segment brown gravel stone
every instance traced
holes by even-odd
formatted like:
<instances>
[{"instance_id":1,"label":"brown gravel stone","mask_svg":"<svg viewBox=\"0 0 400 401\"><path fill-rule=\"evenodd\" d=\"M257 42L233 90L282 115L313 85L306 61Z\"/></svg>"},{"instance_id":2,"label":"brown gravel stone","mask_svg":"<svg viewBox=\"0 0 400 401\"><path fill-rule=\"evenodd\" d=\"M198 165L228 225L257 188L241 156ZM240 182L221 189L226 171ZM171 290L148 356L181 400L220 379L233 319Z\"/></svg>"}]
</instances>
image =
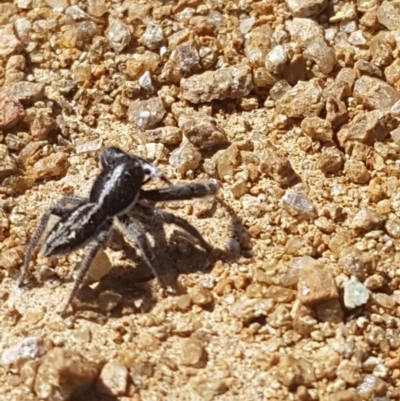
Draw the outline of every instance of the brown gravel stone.
<instances>
[{"instance_id":1,"label":"brown gravel stone","mask_svg":"<svg viewBox=\"0 0 400 401\"><path fill-rule=\"evenodd\" d=\"M370 178L370 174L366 167L364 163L360 161L351 159L345 162L345 173L349 180L357 184L364 184L368 182Z\"/></svg>"},{"instance_id":2,"label":"brown gravel stone","mask_svg":"<svg viewBox=\"0 0 400 401\"><path fill-rule=\"evenodd\" d=\"M32 102L40 100L44 97L44 84L40 83L24 82L18 82L7 88L7 92L13 97L18 100L22 102Z\"/></svg>"},{"instance_id":3,"label":"brown gravel stone","mask_svg":"<svg viewBox=\"0 0 400 401\"><path fill-rule=\"evenodd\" d=\"M185 137L179 148L177 148L172 152L169 159L171 166L175 167L176 171L180 174L186 174L190 170L195 170L198 166L200 162L201 158L201 154Z\"/></svg>"},{"instance_id":4,"label":"brown gravel stone","mask_svg":"<svg viewBox=\"0 0 400 401\"><path fill-rule=\"evenodd\" d=\"M253 86L251 72L249 65L242 65L218 70L214 72L208 71L202 74L193 76L189 78L181 80L181 97L186 100L195 104L207 102L214 100L222 100L228 98L241 98L249 94Z\"/></svg>"},{"instance_id":5,"label":"brown gravel stone","mask_svg":"<svg viewBox=\"0 0 400 401\"><path fill-rule=\"evenodd\" d=\"M285 187L290 185L296 182L299 178L296 173L293 169L289 159L283 157L278 154L272 145L267 147L266 147L260 161L260 168L261 172L266 174L275 180L279 184Z\"/></svg>"},{"instance_id":6,"label":"brown gravel stone","mask_svg":"<svg viewBox=\"0 0 400 401\"><path fill-rule=\"evenodd\" d=\"M328 96L326 100L326 110L327 114L326 116L326 120L331 123L332 127L336 129L348 121L348 111L346 105L339 99L332 96Z\"/></svg>"},{"instance_id":7,"label":"brown gravel stone","mask_svg":"<svg viewBox=\"0 0 400 401\"><path fill-rule=\"evenodd\" d=\"M318 303L338 298L338 291L330 269L309 257L303 257L304 264L299 273L299 279L297 289L298 290L297 297L304 305L314 305Z\"/></svg>"},{"instance_id":8,"label":"brown gravel stone","mask_svg":"<svg viewBox=\"0 0 400 401\"><path fill-rule=\"evenodd\" d=\"M337 324L343 321L344 315L341 304L340 304L339 300L331 300L321 304L316 307L316 314L319 321L325 322L329 322L335 324Z\"/></svg>"},{"instance_id":9,"label":"brown gravel stone","mask_svg":"<svg viewBox=\"0 0 400 401\"><path fill-rule=\"evenodd\" d=\"M0 144L0 179L3 179L8 176L12 174L17 171L17 166L15 161L11 156L9 153L7 146L5 145Z\"/></svg>"},{"instance_id":10,"label":"brown gravel stone","mask_svg":"<svg viewBox=\"0 0 400 401\"><path fill-rule=\"evenodd\" d=\"M56 394L59 401L66 401L83 393L92 385L98 374L99 370L96 364L87 360L76 352L66 351L60 348L54 348L45 355L38 368L34 385L34 391L39 398L47 400L54 399Z\"/></svg>"},{"instance_id":11,"label":"brown gravel stone","mask_svg":"<svg viewBox=\"0 0 400 401\"><path fill-rule=\"evenodd\" d=\"M233 177L235 171L235 167L240 163L240 153L237 145L232 143L227 149L217 153L216 166L219 178L224 181L230 181Z\"/></svg>"},{"instance_id":12,"label":"brown gravel stone","mask_svg":"<svg viewBox=\"0 0 400 401\"><path fill-rule=\"evenodd\" d=\"M162 100L158 97L147 100L139 100L131 102L128 112L128 116L130 121L136 124L137 127L143 130L154 129L163 118L165 114L165 109Z\"/></svg>"},{"instance_id":13,"label":"brown gravel stone","mask_svg":"<svg viewBox=\"0 0 400 401\"><path fill-rule=\"evenodd\" d=\"M354 97L362 104L370 108L382 111L389 111L392 106L400 99L400 93L388 84L379 79L367 76L363 76L355 82L354 89Z\"/></svg>"},{"instance_id":14,"label":"brown gravel stone","mask_svg":"<svg viewBox=\"0 0 400 401\"><path fill-rule=\"evenodd\" d=\"M335 147L328 147L323 149L323 151L318 162L318 166L324 174L332 173L336 173L341 170L344 164L345 159L344 155L340 150Z\"/></svg>"},{"instance_id":15,"label":"brown gravel stone","mask_svg":"<svg viewBox=\"0 0 400 401\"><path fill-rule=\"evenodd\" d=\"M180 363L187 366L191 366L199 368L203 368L207 363L207 354L203 344L199 339L194 338L182 339L181 350Z\"/></svg>"},{"instance_id":16,"label":"brown gravel stone","mask_svg":"<svg viewBox=\"0 0 400 401\"><path fill-rule=\"evenodd\" d=\"M105 364L102 369L96 383L96 389L101 393L107 394L116 397L125 395L127 391L128 381L128 369L116 361L112 361Z\"/></svg>"},{"instance_id":17,"label":"brown gravel stone","mask_svg":"<svg viewBox=\"0 0 400 401\"><path fill-rule=\"evenodd\" d=\"M307 82L299 82L291 89L284 94L276 103L276 111L289 117L300 118L311 116L318 116L324 106L324 102L322 96L322 90L317 80L312 80Z\"/></svg>"},{"instance_id":18,"label":"brown gravel stone","mask_svg":"<svg viewBox=\"0 0 400 401\"><path fill-rule=\"evenodd\" d=\"M278 380L283 384L289 388L294 388L300 385L310 382L315 379L313 370L311 364L305 360L300 360L290 355L282 355L280 358L277 371Z\"/></svg>"},{"instance_id":19,"label":"brown gravel stone","mask_svg":"<svg viewBox=\"0 0 400 401\"><path fill-rule=\"evenodd\" d=\"M182 131L177 127L168 126L164 127L160 127L152 130L146 130L143 135L148 143L161 143L165 145L176 145L180 143L182 139Z\"/></svg>"},{"instance_id":20,"label":"brown gravel stone","mask_svg":"<svg viewBox=\"0 0 400 401\"><path fill-rule=\"evenodd\" d=\"M307 117L302 120L301 124L301 128L303 132L312 138L312 139L317 140L324 142L331 141L333 134L331 124L325 120L318 117Z\"/></svg>"},{"instance_id":21,"label":"brown gravel stone","mask_svg":"<svg viewBox=\"0 0 400 401\"><path fill-rule=\"evenodd\" d=\"M39 140L46 139L49 134L58 126L54 118L48 115L48 113L44 111L38 111L36 114L34 119L31 125L31 133L34 139Z\"/></svg>"},{"instance_id":22,"label":"brown gravel stone","mask_svg":"<svg viewBox=\"0 0 400 401\"><path fill-rule=\"evenodd\" d=\"M329 401L361 401L360 397L357 393L355 389L350 389L346 390L340 390L330 395Z\"/></svg>"},{"instance_id":23,"label":"brown gravel stone","mask_svg":"<svg viewBox=\"0 0 400 401\"><path fill-rule=\"evenodd\" d=\"M59 152L54 154L47 156L43 158L34 164L33 168L33 172L38 180L47 177L56 177L66 172L69 166L68 157L64 152Z\"/></svg>"},{"instance_id":24,"label":"brown gravel stone","mask_svg":"<svg viewBox=\"0 0 400 401\"><path fill-rule=\"evenodd\" d=\"M13 99L5 93L0 92L0 129L3 130L11 127L17 124L21 120L24 115L24 109L22 105L18 101Z\"/></svg>"},{"instance_id":25,"label":"brown gravel stone","mask_svg":"<svg viewBox=\"0 0 400 401\"><path fill-rule=\"evenodd\" d=\"M344 147L346 142L352 140L359 141L368 145L372 145L377 141L383 141L389 133L389 118L378 111L374 111L357 114L356 116L347 126L342 128L337 134L337 137L341 146Z\"/></svg>"},{"instance_id":26,"label":"brown gravel stone","mask_svg":"<svg viewBox=\"0 0 400 401\"><path fill-rule=\"evenodd\" d=\"M380 228L382 224L382 219L373 211L367 208L362 208L354 217L352 224L353 228L365 231L369 231Z\"/></svg>"},{"instance_id":27,"label":"brown gravel stone","mask_svg":"<svg viewBox=\"0 0 400 401\"><path fill-rule=\"evenodd\" d=\"M340 251L339 265L347 275L357 277L359 280L364 281L368 275L372 272L375 267L376 262L374 257L372 253L364 252L361 251L355 247L346 247Z\"/></svg>"},{"instance_id":28,"label":"brown gravel stone","mask_svg":"<svg viewBox=\"0 0 400 401\"><path fill-rule=\"evenodd\" d=\"M9 24L4 26L0 30L0 57L5 58L13 54L22 52L23 48L22 44L15 35L13 31L13 24Z\"/></svg>"},{"instance_id":29,"label":"brown gravel stone","mask_svg":"<svg viewBox=\"0 0 400 401\"><path fill-rule=\"evenodd\" d=\"M208 149L217 146L225 145L227 141L226 136L222 129L218 126L215 119L204 114L196 113L191 114L183 114L179 117L178 124L183 133L193 145L200 149Z\"/></svg>"},{"instance_id":30,"label":"brown gravel stone","mask_svg":"<svg viewBox=\"0 0 400 401\"><path fill-rule=\"evenodd\" d=\"M113 310L121 302L122 298L120 294L113 291L105 291L99 294L99 306L102 311L108 312Z\"/></svg>"},{"instance_id":31,"label":"brown gravel stone","mask_svg":"<svg viewBox=\"0 0 400 401\"><path fill-rule=\"evenodd\" d=\"M291 13L295 17L309 17L321 13L328 3L327 0L316 0L312 1L296 0L286 0L287 7L288 7Z\"/></svg>"},{"instance_id":32,"label":"brown gravel stone","mask_svg":"<svg viewBox=\"0 0 400 401\"><path fill-rule=\"evenodd\" d=\"M196 288L190 292L190 297L193 304L201 306L208 306L212 304L214 300L213 296L211 291L205 288Z\"/></svg>"}]
</instances>

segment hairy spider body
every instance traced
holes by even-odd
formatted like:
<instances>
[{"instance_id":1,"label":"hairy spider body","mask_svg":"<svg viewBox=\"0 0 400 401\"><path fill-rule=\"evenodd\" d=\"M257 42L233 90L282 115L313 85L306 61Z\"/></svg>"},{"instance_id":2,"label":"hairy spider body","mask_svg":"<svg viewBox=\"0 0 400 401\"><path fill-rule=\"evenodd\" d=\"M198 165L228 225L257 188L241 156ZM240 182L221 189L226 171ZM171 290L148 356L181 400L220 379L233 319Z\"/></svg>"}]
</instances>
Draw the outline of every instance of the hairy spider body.
<instances>
[{"instance_id":1,"label":"hairy spider body","mask_svg":"<svg viewBox=\"0 0 400 401\"><path fill-rule=\"evenodd\" d=\"M167 223L174 223L187 231L204 247L208 250L209 246L196 229L184 220L169 213L138 203L141 199L154 202L191 199L215 194L218 186L214 183L173 186L152 190L142 190L142 185L155 178L159 178L170 183L158 169L142 158L129 154L117 148L108 148L102 152L100 158L102 169L92 187L89 198L74 196L66 196L44 214L39 225L28 246L26 252L23 270L17 285L22 286L29 270L29 265L33 251L40 239L47 225L50 215L54 214L60 218L45 239L41 252L45 257L66 254L88 245L88 249L78 268L78 272L74 285L63 312L65 312L70 302L76 293L86 274L94 257L107 240L113 227L114 219L118 219L124 228L128 239L138 245L142 257L162 286L165 285L155 266L154 256L146 236L146 231L134 218L135 214L147 218L157 218Z\"/></svg>"},{"instance_id":2,"label":"hairy spider body","mask_svg":"<svg viewBox=\"0 0 400 401\"><path fill-rule=\"evenodd\" d=\"M84 246L106 225L112 223L112 217L107 216L102 209L94 203L87 202L77 207L68 215L58 221L48 235L42 249L42 254L47 257L58 255L67 254Z\"/></svg>"}]
</instances>

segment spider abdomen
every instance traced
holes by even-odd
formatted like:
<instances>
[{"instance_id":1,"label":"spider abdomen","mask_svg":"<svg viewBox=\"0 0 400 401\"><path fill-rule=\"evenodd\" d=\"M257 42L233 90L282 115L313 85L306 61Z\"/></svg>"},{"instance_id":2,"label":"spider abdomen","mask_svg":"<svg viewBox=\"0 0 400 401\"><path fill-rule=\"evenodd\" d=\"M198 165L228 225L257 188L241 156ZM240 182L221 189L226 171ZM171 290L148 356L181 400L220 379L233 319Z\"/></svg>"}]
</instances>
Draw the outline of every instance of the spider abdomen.
<instances>
[{"instance_id":1,"label":"spider abdomen","mask_svg":"<svg viewBox=\"0 0 400 401\"><path fill-rule=\"evenodd\" d=\"M119 162L112 169L106 168L102 171L96 180L92 188L90 196L90 201L96 204L103 209L107 216L114 216L125 213L128 210L136 203L145 175L142 166L135 160L130 158L126 160L121 157Z\"/></svg>"}]
</instances>

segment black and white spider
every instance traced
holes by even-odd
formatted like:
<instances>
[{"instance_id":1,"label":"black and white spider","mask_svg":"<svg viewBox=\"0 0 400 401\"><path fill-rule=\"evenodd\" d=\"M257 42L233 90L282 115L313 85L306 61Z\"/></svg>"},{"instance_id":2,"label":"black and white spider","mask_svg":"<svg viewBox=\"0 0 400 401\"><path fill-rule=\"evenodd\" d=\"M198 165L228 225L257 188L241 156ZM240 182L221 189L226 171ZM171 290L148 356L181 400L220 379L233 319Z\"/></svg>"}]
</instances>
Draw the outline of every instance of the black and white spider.
<instances>
[{"instance_id":1,"label":"black and white spider","mask_svg":"<svg viewBox=\"0 0 400 401\"><path fill-rule=\"evenodd\" d=\"M57 215L60 219L50 231L45 240L41 252L46 257L67 254L88 245L87 252L78 267L78 272L71 293L63 310L64 314L83 281L96 254L109 238L115 218L122 225L128 240L136 243L141 253L142 257L162 286L165 286L155 262L152 250L146 235L146 231L138 222L135 215L147 218L158 218L164 222L176 224L188 232L206 249L211 249L198 231L185 220L165 211L154 208L154 203L144 202L148 201L153 202L179 200L187 200L215 194L217 190L217 186L215 182L193 184L178 186L170 185L161 189L143 190L141 186L155 178L159 178L170 184L164 175L155 167L144 159L127 153L118 148L106 148L101 154L100 158L102 170L94 183L88 198L76 196L65 196L45 213L26 250L23 270L18 282L19 288L23 285L29 270L29 265L33 252L45 230L51 215Z\"/></svg>"}]
</instances>

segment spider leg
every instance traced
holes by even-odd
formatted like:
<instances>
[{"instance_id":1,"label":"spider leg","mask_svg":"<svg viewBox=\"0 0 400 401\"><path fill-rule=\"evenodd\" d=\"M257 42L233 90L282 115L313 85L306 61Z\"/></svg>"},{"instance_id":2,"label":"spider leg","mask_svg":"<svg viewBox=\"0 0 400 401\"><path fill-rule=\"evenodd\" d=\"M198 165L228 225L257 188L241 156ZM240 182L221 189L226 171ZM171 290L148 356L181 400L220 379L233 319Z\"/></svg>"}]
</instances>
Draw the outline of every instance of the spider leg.
<instances>
[{"instance_id":1,"label":"spider leg","mask_svg":"<svg viewBox=\"0 0 400 401\"><path fill-rule=\"evenodd\" d=\"M137 213L141 216L149 218L155 218L165 223L170 224L174 224L181 228L190 234L194 238L198 241L198 243L206 250L211 252L212 248L204 239L197 229L184 219L173 214L160 209L153 208L139 204L137 204L131 213Z\"/></svg>"},{"instance_id":2,"label":"spider leg","mask_svg":"<svg viewBox=\"0 0 400 401\"><path fill-rule=\"evenodd\" d=\"M70 204L76 207L87 202L87 199L82 197L76 196L64 196L58 203L52 207L43 215L38 227L35 232L30 241L27 247L25 254L24 264L22 273L17 283L17 287L22 287L29 270L29 266L32 254L40 239L47 226L49 219L51 215L55 215L62 218L72 211L66 207Z\"/></svg>"},{"instance_id":3,"label":"spider leg","mask_svg":"<svg viewBox=\"0 0 400 401\"><path fill-rule=\"evenodd\" d=\"M91 265L91 264L97 253L102 247L105 243L109 237L112 225L112 219L108 219L99 232L96 237L90 244L87 250L83 259L79 264L77 269L78 271L77 275L75 279L73 287L66 303L61 313L63 315L66 313L69 305L76 294L84 279Z\"/></svg>"},{"instance_id":4,"label":"spider leg","mask_svg":"<svg viewBox=\"0 0 400 401\"><path fill-rule=\"evenodd\" d=\"M157 189L151 190L141 190L140 193L139 198L149 200L154 202L165 201L186 200L190 200L195 198L199 198L207 196L216 194L218 187L217 183L215 181L211 181L208 183L197 183L185 185L174 185L164 188Z\"/></svg>"},{"instance_id":5,"label":"spider leg","mask_svg":"<svg viewBox=\"0 0 400 401\"><path fill-rule=\"evenodd\" d=\"M166 288L167 286L165 282L162 278L159 273L159 269L155 265L155 261L154 254L147 238L145 230L141 227L139 223L126 214L121 216L118 216L118 220L121 222L125 229L128 240L135 243L138 247L140 251L142 257L160 284L162 288Z\"/></svg>"}]
</instances>

